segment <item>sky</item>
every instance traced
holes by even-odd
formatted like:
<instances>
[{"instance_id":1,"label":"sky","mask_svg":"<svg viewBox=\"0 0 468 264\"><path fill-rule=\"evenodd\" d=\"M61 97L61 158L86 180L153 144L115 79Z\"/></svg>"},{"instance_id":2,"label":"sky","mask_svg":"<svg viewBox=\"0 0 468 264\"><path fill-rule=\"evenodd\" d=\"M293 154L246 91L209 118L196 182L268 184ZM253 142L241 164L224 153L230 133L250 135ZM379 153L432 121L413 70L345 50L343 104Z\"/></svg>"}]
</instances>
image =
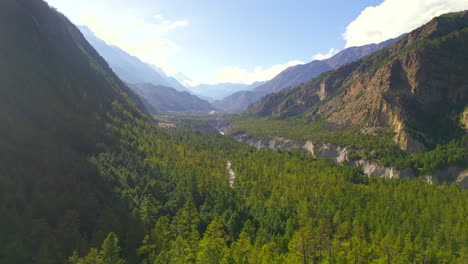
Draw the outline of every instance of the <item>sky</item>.
<instances>
[{"instance_id":1,"label":"sky","mask_svg":"<svg viewBox=\"0 0 468 264\"><path fill-rule=\"evenodd\" d=\"M204 83L223 83L228 82L249 84L258 81L269 80L288 67L318 59L325 59L348 47L380 42L410 31L427 22L433 17L444 13L468 9L468 0L268 0L82 0L78 1L64 0L45 0L52 6L56 8L76 24L88 26L98 37L113 45L117 46L145 62L158 66L171 76L181 72L192 80L186 84L193 85Z\"/></svg>"}]
</instances>

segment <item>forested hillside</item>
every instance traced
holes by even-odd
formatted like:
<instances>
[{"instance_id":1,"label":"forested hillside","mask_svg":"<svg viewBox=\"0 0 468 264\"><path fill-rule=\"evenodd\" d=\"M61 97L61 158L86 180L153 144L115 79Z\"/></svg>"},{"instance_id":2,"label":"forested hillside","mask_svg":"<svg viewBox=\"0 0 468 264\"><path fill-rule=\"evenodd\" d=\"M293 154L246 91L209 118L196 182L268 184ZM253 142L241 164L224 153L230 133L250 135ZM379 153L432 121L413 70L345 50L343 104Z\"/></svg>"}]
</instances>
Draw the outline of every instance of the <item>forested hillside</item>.
<instances>
[{"instance_id":1,"label":"forested hillside","mask_svg":"<svg viewBox=\"0 0 468 264\"><path fill-rule=\"evenodd\" d=\"M156 263L437 263L465 263L468 259L468 192L455 185L430 185L421 180L406 180L396 181L363 176L362 171L294 152L260 151L217 133L203 134L193 130L182 120L172 129L157 128L150 117L144 113L142 103L114 73L69 20L40 0L1 0L0 6L0 116L2 121L0 138L0 263L71 263L75 264ZM229 186L228 160L232 163L235 179L233 186Z\"/></svg>"}]
</instances>

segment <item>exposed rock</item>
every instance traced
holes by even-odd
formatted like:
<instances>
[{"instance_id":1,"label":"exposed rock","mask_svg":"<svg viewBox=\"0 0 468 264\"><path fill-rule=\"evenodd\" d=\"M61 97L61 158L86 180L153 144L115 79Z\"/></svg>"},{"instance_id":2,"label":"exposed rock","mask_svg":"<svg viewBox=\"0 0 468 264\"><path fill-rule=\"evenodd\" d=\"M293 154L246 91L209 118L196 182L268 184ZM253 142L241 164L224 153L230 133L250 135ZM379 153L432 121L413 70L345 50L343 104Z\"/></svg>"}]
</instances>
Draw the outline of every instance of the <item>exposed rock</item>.
<instances>
[{"instance_id":1,"label":"exposed rock","mask_svg":"<svg viewBox=\"0 0 468 264\"><path fill-rule=\"evenodd\" d=\"M158 122L157 124L159 127L166 128L175 128L176 126L175 124L169 123Z\"/></svg>"},{"instance_id":2,"label":"exposed rock","mask_svg":"<svg viewBox=\"0 0 468 264\"><path fill-rule=\"evenodd\" d=\"M336 163L341 164L348 162L351 167L355 167L360 166L365 174L369 176L374 176L394 179L411 178L416 178L416 174L411 168L399 169L384 166L376 162L362 159L354 160L350 158L350 153L352 149L345 147L327 143L307 141L300 141L292 140L280 137L275 137L263 139L254 139L244 132L238 132L231 135L238 141L253 146L258 149L267 148L273 150L301 150L316 157L333 159ZM424 180L430 184L437 181L442 181L455 182L463 188L468 188L468 170L455 166L450 166L444 169L438 170L431 175L425 175L421 176Z\"/></svg>"},{"instance_id":3,"label":"exposed rock","mask_svg":"<svg viewBox=\"0 0 468 264\"><path fill-rule=\"evenodd\" d=\"M226 164L226 167L228 171L229 175L229 184L232 189L235 179L235 174L232 168L232 164L230 160L228 160Z\"/></svg>"},{"instance_id":4,"label":"exposed rock","mask_svg":"<svg viewBox=\"0 0 468 264\"><path fill-rule=\"evenodd\" d=\"M298 141L287 139L280 137L276 137L261 139L256 139L249 136L243 132L233 133L232 137L241 142L245 143L254 147L258 149L267 148L272 150L276 150L280 149L285 150L295 150L302 149L311 154L314 155L314 150L315 146L312 142L308 141Z\"/></svg>"},{"instance_id":5,"label":"exposed rock","mask_svg":"<svg viewBox=\"0 0 468 264\"><path fill-rule=\"evenodd\" d=\"M468 132L468 107L466 107L462 115L461 119L461 123L464 129Z\"/></svg>"},{"instance_id":6,"label":"exposed rock","mask_svg":"<svg viewBox=\"0 0 468 264\"><path fill-rule=\"evenodd\" d=\"M462 188L467 189L468 189L468 170L464 169L466 170L461 171L458 175L456 180L457 184L461 186Z\"/></svg>"},{"instance_id":7,"label":"exposed rock","mask_svg":"<svg viewBox=\"0 0 468 264\"><path fill-rule=\"evenodd\" d=\"M353 161L349 164L353 167L357 166L361 166L365 174L371 176L375 176L394 179L411 178L415 178L415 175L412 169L409 168L401 170L393 168L385 167L377 163L360 159L362 160Z\"/></svg>"},{"instance_id":8,"label":"exposed rock","mask_svg":"<svg viewBox=\"0 0 468 264\"><path fill-rule=\"evenodd\" d=\"M346 147L337 146L329 143L324 143L320 145L320 143L315 143L318 144L318 150L316 153L312 153L317 157L321 157L330 158L334 159L337 163L342 163L346 161L350 161L349 158L349 149Z\"/></svg>"},{"instance_id":9,"label":"exposed rock","mask_svg":"<svg viewBox=\"0 0 468 264\"><path fill-rule=\"evenodd\" d=\"M465 189L468 188L468 169L464 169L458 166L451 165L443 169L436 170L432 175L428 175L422 176L426 179L431 179L431 183L436 180L440 182L455 182L460 186Z\"/></svg>"},{"instance_id":10,"label":"exposed rock","mask_svg":"<svg viewBox=\"0 0 468 264\"><path fill-rule=\"evenodd\" d=\"M459 55L466 53L465 45L468 39L468 31L466 27L468 20L468 10L435 18L425 25L406 35L391 45L366 57L322 74L306 83L295 86L264 97L249 107L249 113L257 116L281 118L304 115L310 120L323 120L331 124L356 129L384 127L395 132L394 142L403 150L409 153L415 153L427 150L427 146L442 142L445 137L459 137L460 124L467 128L468 120L466 108L468 100L468 77L466 73L467 63L466 56ZM461 118L461 122L453 122L454 117Z\"/></svg>"}]
</instances>

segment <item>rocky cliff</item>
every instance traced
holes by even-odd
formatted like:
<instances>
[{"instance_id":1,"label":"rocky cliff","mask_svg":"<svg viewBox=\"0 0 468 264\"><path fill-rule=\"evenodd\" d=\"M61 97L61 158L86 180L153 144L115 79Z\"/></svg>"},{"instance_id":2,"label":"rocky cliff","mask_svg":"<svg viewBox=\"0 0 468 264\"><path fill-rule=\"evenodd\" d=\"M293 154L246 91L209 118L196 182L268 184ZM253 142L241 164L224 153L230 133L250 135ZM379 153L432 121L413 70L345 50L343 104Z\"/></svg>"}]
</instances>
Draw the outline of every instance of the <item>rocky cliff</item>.
<instances>
[{"instance_id":1,"label":"rocky cliff","mask_svg":"<svg viewBox=\"0 0 468 264\"><path fill-rule=\"evenodd\" d=\"M264 148L274 150L300 150L319 158L328 158L332 159L339 164L348 164L352 167L361 167L364 173L369 176L374 176L394 179L411 178L417 178L416 174L411 168L399 169L383 166L379 163L363 159L356 159L352 158L352 151L360 151L343 146L339 146L329 143L306 141L300 141L292 140L280 137L274 137L262 139L256 139L243 132L238 132L231 135L236 140L252 146L258 149ZM455 182L464 188L468 188L468 170L455 166L450 166L444 169L438 170L431 175L425 175L421 176L426 182L431 183L442 181Z\"/></svg>"},{"instance_id":2,"label":"rocky cliff","mask_svg":"<svg viewBox=\"0 0 468 264\"><path fill-rule=\"evenodd\" d=\"M294 87L266 97L251 106L248 111L253 115L280 118L301 115L310 120L322 119L330 123L346 127L363 128L388 127L396 132L394 140L402 149L411 153L423 151L437 143L463 134L459 119L468 103L468 76L465 71L468 66L468 54L465 48L468 44L468 11L439 16L427 24L406 35L393 44L369 56L341 67L333 71L325 73L305 84Z\"/></svg>"}]
</instances>

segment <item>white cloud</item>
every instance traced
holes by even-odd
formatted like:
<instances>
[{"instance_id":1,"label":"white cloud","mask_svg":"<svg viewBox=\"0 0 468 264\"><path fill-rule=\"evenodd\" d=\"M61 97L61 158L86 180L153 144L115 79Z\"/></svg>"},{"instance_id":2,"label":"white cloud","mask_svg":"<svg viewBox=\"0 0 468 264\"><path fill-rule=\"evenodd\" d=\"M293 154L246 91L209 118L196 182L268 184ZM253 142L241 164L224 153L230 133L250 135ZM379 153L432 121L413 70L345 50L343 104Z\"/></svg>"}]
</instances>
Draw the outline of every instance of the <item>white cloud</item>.
<instances>
[{"instance_id":1,"label":"white cloud","mask_svg":"<svg viewBox=\"0 0 468 264\"><path fill-rule=\"evenodd\" d=\"M312 57L313 60L324 60L329 58L333 56L339 52L339 50L332 48L326 54L318 53L313 56Z\"/></svg>"},{"instance_id":2,"label":"white cloud","mask_svg":"<svg viewBox=\"0 0 468 264\"><path fill-rule=\"evenodd\" d=\"M180 20L174 21L162 19L158 19L161 21L157 24L153 23L147 23L143 20L140 19L135 22L133 26L136 28L146 30L154 34L159 35L166 33L173 30L181 27L185 27L189 26L189 22L186 20Z\"/></svg>"},{"instance_id":3,"label":"white cloud","mask_svg":"<svg viewBox=\"0 0 468 264\"><path fill-rule=\"evenodd\" d=\"M362 12L354 21L349 24L343 37L347 42L345 47L358 46L373 43L381 42L408 32L426 23L434 17L446 13L468 9L468 0L386 0L378 6L371 6L366 8Z\"/></svg>"},{"instance_id":4,"label":"white cloud","mask_svg":"<svg viewBox=\"0 0 468 264\"><path fill-rule=\"evenodd\" d=\"M265 81L270 80L287 68L293 66L305 63L301 61L295 60L296 61L291 61L285 64L280 64L274 65L267 69L263 69L260 67L256 67L253 71L249 71L245 69L237 67L232 66L223 68L216 76L214 79L214 83L241 83L250 84L259 81ZM200 82L192 82L191 85L196 84Z\"/></svg>"},{"instance_id":5,"label":"white cloud","mask_svg":"<svg viewBox=\"0 0 468 264\"><path fill-rule=\"evenodd\" d=\"M137 57L146 62L164 68L171 68L165 64L167 59L180 51L181 47L177 44L162 36L165 34L176 29L189 26L188 20L177 20L173 21L165 18L160 14L152 16L157 22L148 22L142 19L123 19L119 21L115 21L111 24L103 21L96 15L89 13L79 18L77 23L88 26L94 33L98 37L105 41L109 44L117 46L132 55Z\"/></svg>"},{"instance_id":6,"label":"white cloud","mask_svg":"<svg viewBox=\"0 0 468 264\"><path fill-rule=\"evenodd\" d=\"M153 18L157 20L164 20L164 16L160 14L156 14L152 16L154 17Z\"/></svg>"}]
</instances>

